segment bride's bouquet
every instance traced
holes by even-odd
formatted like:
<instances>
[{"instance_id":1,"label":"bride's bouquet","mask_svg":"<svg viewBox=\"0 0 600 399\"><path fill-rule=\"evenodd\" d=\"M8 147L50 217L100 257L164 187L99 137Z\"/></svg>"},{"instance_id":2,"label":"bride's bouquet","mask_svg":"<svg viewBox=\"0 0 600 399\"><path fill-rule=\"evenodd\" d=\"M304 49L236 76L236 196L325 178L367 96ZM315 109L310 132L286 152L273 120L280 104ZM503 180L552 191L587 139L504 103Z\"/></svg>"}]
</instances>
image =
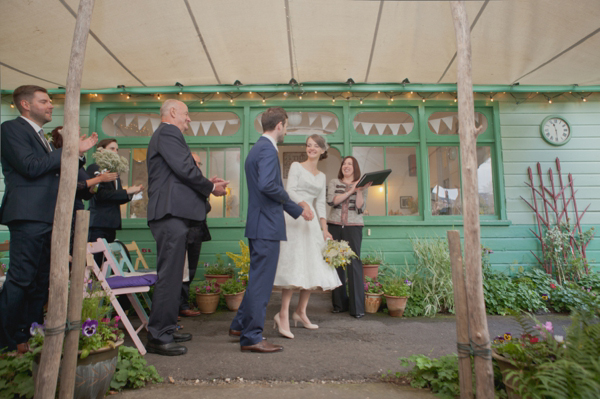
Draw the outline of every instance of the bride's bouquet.
<instances>
[{"instance_id":1,"label":"bride's bouquet","mask_svg":"<svg viewBox=\"0 0 600 399\"><path fill-rule=\"evenodd\" d=\"M327 240L322 252L325 261L333 268L337 268L342 267L345 271L346 265L350 263L352 258L358 257L350 247L347 241L341 240L342 241L331 240Z\"/></svg>"}]
</instances>

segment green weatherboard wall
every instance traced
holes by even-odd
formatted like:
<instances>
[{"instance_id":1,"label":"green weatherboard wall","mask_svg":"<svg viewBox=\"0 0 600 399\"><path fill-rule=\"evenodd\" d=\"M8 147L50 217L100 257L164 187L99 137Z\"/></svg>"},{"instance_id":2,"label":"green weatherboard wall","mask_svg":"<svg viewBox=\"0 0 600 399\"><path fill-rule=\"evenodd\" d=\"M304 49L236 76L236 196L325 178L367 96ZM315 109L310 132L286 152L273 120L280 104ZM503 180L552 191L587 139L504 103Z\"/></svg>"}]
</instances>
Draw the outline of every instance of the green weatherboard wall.
<instances>
[{"instance_id":1,"label":"green weatherboard wall","mask_svg":"<svg viewBox=\"0 0 600 399\"><path fill-rule=\"evenodd\" d=\"M500 180L495 187L496 217L481 218L481 243L495 252L491 255L492 265L501 271L510 267L535 265L536 261L530 250L539 255L541 247L529 229L536 229L534 214L520 197L531 200L531 190L525 186L527 167L535 168L536 162L541 162L545 175L549 167L555 170L554 159L560 157L564 176L572 172L575 182L579 210L591 205L583 220L584 228L600 226L600 101L554 101L552 105L544 101L528 102L517 105L512 97L497 94L494 101L476 101L476 108L488 116L488 131L495 143L492 150L495 158L501 161L494 167L494 176ZM193 110L210 109L234 112L240 116L242 124L236 138L202 137L189 137L190 144L232 145L239 146L243 157L259 135L253 128L254 117L263 106L279 106L334 112L340 120L340 129L328 141L344 155L351 154L352 145L366 145L369 141L386 140L381 137L359 137L352 129L352 119L359 109L412 111L423 127L427 110L434 107L455 110L457 105L451 100L428 100L425 104L418 100L396 98L393 103L387 98L366 99L361 106L357 100L348 101L338 98L335 103L320 96L312 100L307 96L302 100L288 98L278 95L263 104L260 97L253 99L237 99L232 105L228 98L216 99L201 105L198 97L185 94L182 98ZM397 266L414 263L410 240L414 237L445 237L447 229L462 229L462 220L426 215L413 220L391 217L367 217L363 243L363 254L371 250L383 250L387 262ZM107 107L112 112L158 111L160 104L154 96L141 96L128 100L119 95L83 96L82 97L80 120L82 132L100 131L102 115L106 115ZM241 219L209 219L209 225L213 240L203 245L201 262L215 260L214 254L238 250L238 241L243 239L246 208L244 188L242 183ZM155 243L144 219L125 220L117 238L125 242L135 240L144 251L149 264L153 267L155 263ZM565 146L550 146L540 135L540 123L550 115L564 117L571 126L572 138ZM46 131L63 124L63 95L56 95L53 121L44 127ZM597 270L600 260L600 239L594 239L588 248L588 258ZM134 145L143 147L150 138L118 138L121 149ZM17 110L11 108L3 95L1 110L2 122L18 116ZM286 143L301 143L305 138L287 136ZM8 231L2 226L0 240L9 239ZM429 190L420 188L421 197ZM420 156L420 169L426 164Z\"/></svg>"}]
</instances>

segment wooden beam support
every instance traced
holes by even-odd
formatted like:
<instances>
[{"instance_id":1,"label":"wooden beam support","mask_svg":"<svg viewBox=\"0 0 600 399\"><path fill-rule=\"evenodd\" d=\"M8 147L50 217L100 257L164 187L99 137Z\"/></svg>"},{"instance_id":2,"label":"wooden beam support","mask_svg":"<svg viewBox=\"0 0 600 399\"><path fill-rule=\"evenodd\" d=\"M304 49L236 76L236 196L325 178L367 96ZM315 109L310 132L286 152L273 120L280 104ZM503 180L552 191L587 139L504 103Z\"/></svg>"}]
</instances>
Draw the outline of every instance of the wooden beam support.
<instances>
[{"instance_id":1,"label":"wooden beam support","mask_svg":"<svg viewBox=\"0 0 600 399\"><path fill-rule=\"evenodd\" d=\"M474 359L476 377L476 398L481 399L494 399L493 372L490 341L483 292L479 213L479 201L477 175L477 153L476 140L480 130L475 128L471 54L470 29L464 1L451 1L451 7L456 35L457 49L457 87L461 165L463 201L465 261L466 271L467 297L469 308L469 326L471 337L471 341L476 348Z\"/></svg>"},{"instance_id":2,"label":"wooden beam support","mask_svg":"<svg viewBox=\"0 0 600 399\"><path fill-rule=\"evenodd\" d=\"M77 16L67 79L64 113L64 127L62 131L63 142L61 164L61 173L53 226L48 313L46 319L47 330L60 332L53 334L46 334L35 389L35 399L51 399L55 398L64 333L59 330L65 326L67 311L68 271L70 234L77 180L79 148L79 122L80 92L86 46L91 22L94 0L81 0Z\"/></svg>"}]
</instances>

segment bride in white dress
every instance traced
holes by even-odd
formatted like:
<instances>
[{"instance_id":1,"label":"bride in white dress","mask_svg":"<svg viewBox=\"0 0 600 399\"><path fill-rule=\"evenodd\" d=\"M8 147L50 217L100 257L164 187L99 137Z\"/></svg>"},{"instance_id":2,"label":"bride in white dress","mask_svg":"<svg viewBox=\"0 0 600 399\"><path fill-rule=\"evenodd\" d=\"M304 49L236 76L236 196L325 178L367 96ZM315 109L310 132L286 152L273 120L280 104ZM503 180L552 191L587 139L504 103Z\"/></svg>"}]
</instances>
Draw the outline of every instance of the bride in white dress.
<instances>
[{"instance_id":1,"label":"bride in white dress","mask_svg":"<svg viewBox=\"0 0 600 399\"><path fill-rule=\"evenodd\" d=\"M332 290L341 285L337 272L323 260L322 251L326 239L332 239L331 235L328 231L326 220L326 175L317 169L319 160L326 158L327 145L323 137L315 134L308 137L306 145L307 160L301 163L295 162L290 167L286 189L291 199L303 207L308 207L315 217L308 222L302 218L294 219L285 214L287 242L282 240L274 286L282 289L282 302L280 312L274 316L275 326L279 328L279 333L285 337L290 338L294 337L289 328L289 305L294 290L300 289L298 304L292 318L297 326L298 321L307 329L318 329L317 325L311 323L306 314L307 305L312 290L320 289L325 290Z\"/></svg>"}]
</instances>

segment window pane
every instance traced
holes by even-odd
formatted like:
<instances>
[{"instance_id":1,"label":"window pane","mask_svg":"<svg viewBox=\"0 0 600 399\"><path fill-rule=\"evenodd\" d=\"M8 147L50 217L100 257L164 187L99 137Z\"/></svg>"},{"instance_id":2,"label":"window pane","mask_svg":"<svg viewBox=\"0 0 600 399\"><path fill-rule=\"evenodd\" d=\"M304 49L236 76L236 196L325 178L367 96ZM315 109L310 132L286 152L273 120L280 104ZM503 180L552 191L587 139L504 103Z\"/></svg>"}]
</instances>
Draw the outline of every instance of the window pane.
<instances>
[{"instance_id":1,"label":"window pane","mask_svg":"<svg viewBox=\"0 0 600 399\"><path fill-rule=\"evenodd\" d=\"M460 163L458 147L428 147L429 157L431 204L432 215L458 215L462 214L460 177Z\"/></svg>"},{"instance_id":2,"label":"window pane","mask_svg":"<svg viewBox=\"0 0 600 399\"><path fill-rule=\"evenodd\" d=\"M405 135L411 132L414 126L414 120L410 114L403 112L360 112L354 119L354 128L359 134L370 135Z\"/></svg>"},{"instance_id":3,"label":"window pane","mask_svg":"<svg viewBox=\"0 0 600 399\"><path fill-rule=\"evenodd\" d=\"M129 172L119 174L119 177L123 188L127 188L131 185L128 184L129 180ZM130 158L131 150L129 149L119 149L118 154L123 157L129 162L130 162ZM120 205L121 218L127 218L127 203ZM130 164L129 166L131 170L132 165Z\"/></svg>"},{"instance_id":4,"label":"window pane","mask_svg":"<svg viewBox=\"0 0 600 399\"><path fill-rule=\"evenodd\" d=\"M184 133L184 135L191 136L230 136L238 132L240 125L240 119L235 113L229 112L190 112L190 119L193 121L189 123L189 127Z\"/></svg>"},{"instance_id":5,"label":"window pane","mask_svg":"<svg viewBox=\"0 0 600 399\"><path fill-rule=\"evenodd\" d=\"M439 135L458 135L458 112L435 112L428 118L428 126L431 131ZM483 124L483 131L486 131L488 126L487 119L481 112L475 112L475 126L478 127Z\"/></svg>"},{"instance_id":6,"label":"window pane","mask_svg":"<svg viewBox=\"0 0 600 399\"><path fill-rule=\"evenodd\" d=\"M308 136L314 134L332 134L339 128L339 121L336 115L330 112L287 112L288 116L288 120L287 135L304 135ZM254 124L255 130L262 134L263 132L261 120L263 113L261 113L255 118Z\"/></svg>"},{"instance_id":7,"label":"window pane","mask_svg":"<svg viewBox=\"0 0 600 399\"><path fill-rule=\"evenodd\" d=\"M146 218L147 216L148 193L147 188L148 184L147 165L147 148L132 148L133 153L132 164L130 165L132 178L130 185L137 185L141 184L145 187L141 194L141 199L139 194L134 197L130 203L129 218ZM124 183L127 180L123 180Z\"/></svg>"},{"instance_id":8,"label":"window pane","mask_svg":"<svg viewBox=\"0 0 600 399\"><path fill-rule=\"evenodd\" d=\"M357 160L361 169L361 174L377 171L384 169L383 147L353 147L353 155ZM367 206L364 214L372 216L385 216L386 212L385 207L385 190L381 189L385 186L378 186L368 188Z\"/></svg>"},{"instance_id":9,"label":"window pane","mask_svg":"<svg viewBox=\"0 0 600 399\"><path fill-rule=\"evenodd\" d=\"M416 154L416 148L412 147L407 148L401 147L386 147L386 169L393 170L387 180L387 185L388 215L419 215L418 202L418 184Z\"/></svg>"},{"instance_id":10,"label":"window pane","mask_svg":"<svg viewBox=\"0 0 600 399\"><path fill-rule=\"evenodd\" d=\"M210 151L209 177L217 176L230 181L228 195L220 197L211 195L210 199L212 210L206 217L210 218L239 217L240 179L240 150L236 148L231 148L227 149L215 149Z\"/></svg>"},{"instance_id":11,"label":"window pane","mask_svg":"<svg viewBox=\"0 0 600 399\"><path fill-rule=\"evenodd\" d=\"M160 117L158 114L144 113L114 113L106 116L102 122L102 130L106 135L114 137L128 137L133 136L138 137L147 136L145 137L151 136L160 123Z\"/></svg>"},{"instance_id":12,"label":"window pane","mask_svg":"<svg viewBox=\"0 0 600 399\"><path fill-rule=\"evenodd\" d=\"M478 186L480 215L491 215L495 214L492 169L491 147L477 147L478 177Z\"/></svg>"}]
</instances>

